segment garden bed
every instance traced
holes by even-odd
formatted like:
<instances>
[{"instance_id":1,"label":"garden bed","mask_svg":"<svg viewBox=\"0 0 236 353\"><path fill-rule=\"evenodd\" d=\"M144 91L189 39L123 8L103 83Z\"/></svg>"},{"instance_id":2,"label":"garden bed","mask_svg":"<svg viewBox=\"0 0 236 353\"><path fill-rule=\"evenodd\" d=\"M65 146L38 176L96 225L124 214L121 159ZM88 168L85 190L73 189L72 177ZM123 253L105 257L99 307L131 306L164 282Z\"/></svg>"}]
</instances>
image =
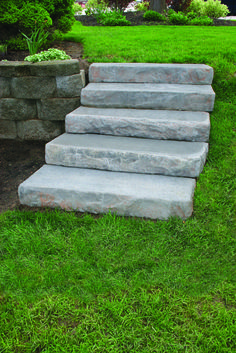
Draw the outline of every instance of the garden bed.
<instances>
[{"instance_id":1,"label":"garden bed","mask_svg":"<svg viewBox=\"0 0 236 353\"><path fill-rule=\"evenodd\" d=\"M161 21L156 21L146 22L148 21L143 18L143 12L128 12L124 14L127 20L131 21L131 26L146 25L146 26L155 25L171 25L170 23ZM76 14L75 19L80 22L85 26L101 26L103 25L97 23L96 18L93 16L81 15L77 15ZM214 19L213 21L213 25L216 26L236 26L236 21L225 20L221 19Z\"/></svg>"}]
</instances>

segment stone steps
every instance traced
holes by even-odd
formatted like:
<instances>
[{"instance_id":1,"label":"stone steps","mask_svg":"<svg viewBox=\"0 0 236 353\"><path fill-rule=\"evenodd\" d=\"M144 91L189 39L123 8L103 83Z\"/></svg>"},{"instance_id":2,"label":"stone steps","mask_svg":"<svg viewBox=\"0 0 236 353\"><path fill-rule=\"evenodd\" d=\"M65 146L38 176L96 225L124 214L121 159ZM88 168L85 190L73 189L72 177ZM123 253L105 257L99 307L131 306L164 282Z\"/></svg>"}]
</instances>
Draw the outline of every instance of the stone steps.
<instances>
[{"instance_id":1,"label":"stone steps","mask_svg":"<svg viewBox=\"0 0 236 353\"><path fill-rule=\"evenodd\" d=\"M210 85L197 85L173 84L133 83L89 83L86 87L82 89L81 96L81 105L88 106L106 108L124 108L147 109L170 110L203 111L212 111L214 104L215 94Z\"/></svg>"},{"instance_id":2,"label":"stone steps","mask_svg":"<svg viewBox=\"0 0 236 353\"><path fill-rule=\"evenodd\" d=\"M32 206L44 206L95 213L115 212L120 215L164 219L175 216L185 219L192 215L194 190L196 182L194 178L200 175L207 157L210 124L208 112L213 110L215 95L210 85L213 77L213 69L205 65L179 64L91 64L89 73L90 83L81 91L81 102L83 106L68 114L66 118L66 133L55 139L46 145L46 165L19 186L20 203Z\"/></svg>"},{"instance_id":3,"label":"stone steps","mask_svg":"<svg viewBox=\"0 0 236 353\"><path fill-rule=\"evenodd\" d=\"M93 82L100 83L98 82L133 83L159 83L180 84L203 85L211 85L213 77L213 69L207 65L199 64L164 64L142 63L94 63L90 66L89 75L89 82Z\"/></svg>"},{"instance_id":4,"label":"stone steps","mask_svg":"<svg viewBox=\"0 0 236 353\"><path fill-rule=\"evenodd\" d=\"M89 133L119 136L127 136L147 138L158 139L190 141L198 141L205 142L209 140L210 124L209 114L205 112L177 111L158 110L130 109L98 108L88 107L81 106L66 116L65 124L67 133Z\"/></svg>"},{"instance_id":5,"label":"stone steps","mask_svg":"<svg viewBox=\"0 0 236 353\"><path fill-rule=\"evenodd\" d=\"M119 215L166 219L172 216L176 216L185 219L191 216L193 208L193 196L195 185L195 180L188 178L175 178L166 176L113 172L45 165L39 170L19 186L19 195L21 203L33 207L45 207L60 208L68 210L76 210L81 212L102 213L115 212Z\"/></svg>"},{"instance_id":6,"label":"stone steps","mask_svg":"<svg viewBox=\"0 0 236 353\"><path fill-rule=\"evenodd\" d=\"M73 167L94 169L115 171L136 173L159 174L172 176L193 177L197 177L201 172L205 163L208 150L208 144L201 142L170 141L127 137L89 134L63 134L46 145L46 164L52 164Z\"/></svg>"}]
</instances>

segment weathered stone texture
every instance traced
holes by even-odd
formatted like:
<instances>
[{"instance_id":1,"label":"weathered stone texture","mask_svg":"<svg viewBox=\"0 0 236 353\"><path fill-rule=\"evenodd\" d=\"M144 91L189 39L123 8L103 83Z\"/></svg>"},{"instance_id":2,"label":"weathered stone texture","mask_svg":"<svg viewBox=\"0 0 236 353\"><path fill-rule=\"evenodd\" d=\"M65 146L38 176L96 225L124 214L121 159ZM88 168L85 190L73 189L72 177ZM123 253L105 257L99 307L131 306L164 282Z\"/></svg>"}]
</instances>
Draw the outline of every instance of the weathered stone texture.
<instances>
[{"instance_id":1,"label":"weathered stone texture","mask_svg":"<svg viewBox=\"0 0 236 353\"><path fill-rule=\"evenodd\" d=\"M53 122L37 120L28 120L26 121L21 121L17 122L17 133L19 138L23 140L37 140L48 141L55 137L59 135L63 132L63 124L60 122Z\"/></svg>"},{"instance_id":2,"label":"weathered stone texture","mask_svg":"<svg viewBox=\"0 0 236 353\"><path fill-rule=\"evenodd\" d=\"M113 83L91 83L81 91L81 104L87 106L102 107L148 109L173 110L204 111L212 111L214 104L215 94L211 87L207 85L186 85L164 84L153 84Z\"/></svg>"},{"instance_id":3,"label":"weathered stone texture","mask_svg":"<svg viewBox=\"0 0 236 353\"><path fill-rule=\"evenodd\" d=\"M56 79L51 77L37 77L29 76L27 77L16 77L12 78L12 80L11 85L12 85L11 89L12 97L16 98L37 99L53 97L56 95Z\"/></svg>"},{"instance_id":4,"label":"weathered stone texture","mask_svg":"<svg viewBox=\"0 0 236 353\"><path fill-rule=\"evenodd\" d=\"M195 84L202 85L206 84L209 85L212 83L213 75L213 69L207 65L197 64L170 64L128 63L93 63L89 69L89 82L98 82L143 83L160 83L183 84Z\"/></svg>"},{"instance_id":5,"label":"weathered stone texture","mask_svg":"<svg viewBox=\"0 0 236 353\"><path fill-rule=\"evenodd\" d=\"M84 85L83 79L81 74L75 74L77 75L68 76L64 76L56 77L57 91L57 97L80 97L81 93L81 89L85 86Z\"/></svg>"},{"instance_id":6,"label":"weathered stone texture","mask_svg":"<svg viewBox=\"0 0 236 353\"><path fill-rule=\"evenodd\" d=\"M210 123L209 114L205 112L173 111L163 110L150 110L99 108L84 107L82 106L67 115L65 122L66 126L66 132L71 133L88 133L109 135L122 136L128 136L149 138L156 139L183 140L190 141L209 141Z\"/></svg>"},{"instance_id":7,"label":"weathered stone texture","mask_svg":"<svg viewBox=\"0 0 236 353\"><path fill-rule=\"evenodd\" d=\"M32 64L30 68L30 72L32 76L44 76L48 77L53 76L68 76L72 75L77 74L80 72L79 61L76 59L73 59L69 60L62 60L46 61Z\"/></svg>"},{"instance_id":8,"label":"weathered stone texture","mask_svg":"<svg viewBox=\"0 0 236 353\"><path fill-rule=\"evenodd\" d=\"M0 99L0 119L15 120L20 120L33 119L37 117L37 113L36 104L35 100L18 99L12 98L2 98L4 99Z\"/></svg>"},{"instance_id":9,"label":"weathered stone texture","mask_svg":"<svg viewBox=\"0 0 236 353\"><path fill-rule=\"evenodd\" d=\"M17 136L16 122L14 121L4 120L0 120L0 139L15 139Z\"/></svg>"},{"instance_id":10,"label":"weathered stone texture","mask_svg":"<svg viewBox=\"0 0 236 353\"><path fill-rule=\"evenodd\" d=\"M101 135L69 134L63 134L46 145L46 163L51 164L75 167L84 168L90 168L114 171L153 174L159 174L173 176L198 177L205 163L208 150L208 144L200 142L193 142L171 141L112 136Z\"/></svg>"},{"instance_id":11,"label":"weathered stone texture","mask_svg":"<svg viewBox=\"0 0 236 353\"><path fill-rule=\"evenodd\" d=\"M10 62L6 61L8 62L0 62L0 77L13 77L30 76L30 67L32 64L33 63L22 61L16 61Z\"/></svg>"},{"instance_id":12,"label":"weathered stone texture","mask_svg":"<svg viewBox=\"0 0 236 353\"><path fill-rule=\"evenodd\" d=\"M146 175L131 173L120 173L85 169L69 168L55 166L45 165L28 179L20 185L18 190L21 203L30 206L60 208L68 210L74 210L82 212L101 213L115 212L120 215L130 216L145 217L155 219L167 219L172 216L176 216L185 219L192 215L193 201L192 201L195 185L195 179L178 178L153 175Z\"/></svg>"},{"instance_id":13,"label":"weathered stone texture","mask_svg":"<svg viewBox=\"0 0 236 353\"><path fill-rule=\"evenodd\" d=\"M37 101L37 105L38 113L39 118L43 120L64 120L66 115L67 114L77 108L80 104L80 98L53 98L51 99L44 99Z\"/></svg>"},{"instance_id":14,"label":"weathered stone texture","mask_svg":"<svg viewBox=\"0 0 236 353\"><path fill-rule=\"evenodd\" d=\"M11 86L10 88L11 82L10 78L0 77L0 98L9 97L10 97L11 91Z\"/></svg>"}]
</instances>

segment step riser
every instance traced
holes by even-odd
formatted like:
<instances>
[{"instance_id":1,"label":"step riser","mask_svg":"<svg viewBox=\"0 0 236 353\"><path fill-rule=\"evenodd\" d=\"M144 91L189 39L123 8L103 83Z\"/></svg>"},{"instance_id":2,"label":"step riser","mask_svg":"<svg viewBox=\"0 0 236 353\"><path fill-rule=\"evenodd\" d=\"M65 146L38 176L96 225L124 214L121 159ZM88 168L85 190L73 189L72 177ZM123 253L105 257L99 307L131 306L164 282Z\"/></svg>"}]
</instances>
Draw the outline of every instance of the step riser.
<instances>
[{"instance_id":1,"label":"step riser","mask_svg":"<svg viewBox=\"0 0 236 353\"><path fill-rule=\"evenodd\" d=\"M195 111L212 111L214 106L214 94L186 92L160 92L139 90L135 91L131 91L119 90L119 88L115 91L103 90L101 86L98 90L95 86L94 89L83 89L81 93L81 104L85 106L107 108L124 108L147 109L172 110Z\"/></svg>"},{"instance_id":2,"label":"step riser","mask_svg":"<svg viewBox=\"0 0 236 353\"><path fill-rule=\"evenodd\" d=\"M148 138L162 140L196 141L205 142L209 140L210 124L208 115L205 120L200 122L194 121L173 121L153 120L148 118L138 119L126 117L119 118L110 116L79 115L71 113L71 114L67 116L65 122L66 132L71 133L87 133L108 135L121 136L126 136Z\"/></svg>"},{"instance_id":3,"label":"step riser","mask_svg":"<svg viewBox=\"0 0 236 353\"><path fill-rule=\"evenodd\" d=\"M213 75L213 69L207 65L185 64L178 65L168 64L131 64L127 63L123 64L95 64L90 65L89 74L89 82L101 82L146 83L164 83L187 84L208 85L212 83Z\"/></svg>"},{"instance_id":4,"label":"step riser","mask_svg":"<svg viewBox=\"0 0 236 353\"><path fill-rule=\"evenodd\" d=\"M138 173L149 174L157 174L173 176L192 177L198 177L202 170L206 160L207 152L207 145L204 146L204 152L193 157L191 156L177 156L165 154L138 153L126 151L112 150L107 150L96 148L90 148L75 146L58 145L52 142L46 145L46 163L49 164L73 167L95 169L112 171Z\"/></svg>"},{"instance_id":5,"label":"step riser","mask_svg":"<svg viewBox=\"0 0 236 353\"><path fill-rule=\"evenodd\" d=\"M179 217L185 219L191 216L193 207L192 199L195 186L195 180L189 179L162 177L164 176L144 176L131 174L102 172L98 171L80 170L73 168L69 168L45 166L20 185L18 191L21 204L27 205L33 207L45 207L58 208L83 212L98 213L106 213L111 212L119 215L130 216L145 217L153 219L167 219L170 217ZM160 189L160 194L151 192L153 190ZM95 174L92 179L90 172Z\"/></svg>"}]
</instances>

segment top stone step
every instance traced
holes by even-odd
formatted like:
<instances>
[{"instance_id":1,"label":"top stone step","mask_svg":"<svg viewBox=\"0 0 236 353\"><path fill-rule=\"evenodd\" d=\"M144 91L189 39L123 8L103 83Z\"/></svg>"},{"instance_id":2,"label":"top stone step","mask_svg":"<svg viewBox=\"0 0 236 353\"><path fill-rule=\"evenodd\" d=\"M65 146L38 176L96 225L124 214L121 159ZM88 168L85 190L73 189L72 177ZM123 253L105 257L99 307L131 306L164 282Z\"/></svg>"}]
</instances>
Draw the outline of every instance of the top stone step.
<instances>
[{"instance_id":1,"label":"top stone step","mask_svg":"<svg viewBox=\"0 0 236 353\"><path fill-rule=\"evenodd\" d=\"M213 78L213 69L209 66L202 64L165 64L143 63L93 63L89 69L89 82L98 83L160 83L206 85L211 85Z\"/></svg>"}]
</instances>

